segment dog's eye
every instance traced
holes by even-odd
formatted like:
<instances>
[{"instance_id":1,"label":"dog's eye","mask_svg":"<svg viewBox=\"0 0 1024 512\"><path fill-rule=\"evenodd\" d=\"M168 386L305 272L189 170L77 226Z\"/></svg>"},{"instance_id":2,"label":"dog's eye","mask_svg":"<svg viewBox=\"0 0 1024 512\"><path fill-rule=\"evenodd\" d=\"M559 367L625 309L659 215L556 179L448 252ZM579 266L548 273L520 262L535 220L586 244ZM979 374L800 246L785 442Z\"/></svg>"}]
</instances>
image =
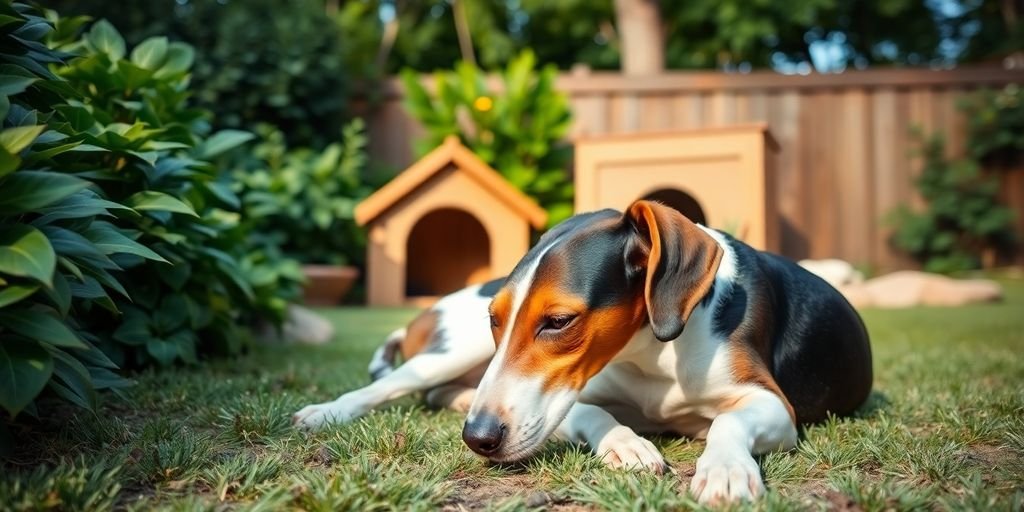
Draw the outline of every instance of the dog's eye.
<instances>
[{"instance_id":1,"label":"dog's eye","mask_svg":"<svg viewBox=\"0 0 1024 512\"><path fill-rule=\"evenodd\" d=\"M546 318L543 329L546 330L559 331L561 330L571 323L575 316L571 315L554 315Z\"/></svg>"},{"instance_id":2,"label":"dog's eye","mask_svg":"<svg viewBox=\"0 0 1024 512\"><path fill-rule=\"evenodd\" d=\"M497 316L491 312L490 317L490 323L492 328L498 328L499 322Z\"/></svg>"}]
</instances>

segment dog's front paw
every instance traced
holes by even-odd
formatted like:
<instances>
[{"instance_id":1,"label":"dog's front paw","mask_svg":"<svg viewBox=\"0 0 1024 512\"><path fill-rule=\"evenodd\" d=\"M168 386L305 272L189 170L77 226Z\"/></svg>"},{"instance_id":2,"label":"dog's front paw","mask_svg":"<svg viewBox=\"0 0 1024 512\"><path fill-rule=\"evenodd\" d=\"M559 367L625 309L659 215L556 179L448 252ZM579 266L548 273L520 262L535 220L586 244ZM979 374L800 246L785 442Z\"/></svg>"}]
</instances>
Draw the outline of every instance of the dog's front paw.
<instances>
[{"instance_id":1,"label":"dog's front paw","mask_svg":"<svg viewBox=\"0 0 1024 512\"><path fill-rule=\"evenodd\" d=\"M657 474L663 474L667 471L668 467L659 451L650 441L639 436L632 430L623 426L618 426L609 431L599 443L596 452L604 463L613 468L621 469L650 470Z\"/></svg>"},{"instance_id":2,"label":"dog's front paw","mask_svg":"<svg viewBox=\"0 0 1024 512\"><path fill-rule=\"evenodd\" d=\"M751 500L764 492L764 486L757 463L750 454L740 449L721 449L707 448L697 461L696 472L690 485L690 492L703 504L714 504L727 501Z\"/></svg>"},{"instance_id":3,"label":"dog's front paw","mask_svg":"<svg viewBox=\"0 0 1024 512\"><path fill-rule=\"evenodd\" d=\"M345 405L345 403L340 399L334 401L310 405L303 408L292 416L292 423L298 427L307 430L317 430L330 424L347 422L359 416L360 412L351 407Z\"/></svg>"}]
</instances>

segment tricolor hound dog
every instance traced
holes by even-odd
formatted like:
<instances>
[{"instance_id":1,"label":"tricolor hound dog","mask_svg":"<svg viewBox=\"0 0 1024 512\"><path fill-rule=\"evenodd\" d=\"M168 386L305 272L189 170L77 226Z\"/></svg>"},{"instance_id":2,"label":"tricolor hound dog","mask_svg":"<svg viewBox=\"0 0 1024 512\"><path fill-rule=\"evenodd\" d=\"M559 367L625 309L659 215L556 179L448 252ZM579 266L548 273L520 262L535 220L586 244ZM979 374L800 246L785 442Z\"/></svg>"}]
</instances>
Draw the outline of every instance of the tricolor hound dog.
<instances>
[{"instance_id":1,"label":"tricolor hound dog","mask_svg":"<svg viewBox=\"0 0 1024 512\"><path fill-rule=\"evenodd\" d=\"M468 411L462 435L469 448L495 462L522 460L534 453L551 436L586 444L609 466L666 471L667 465L654 445L637 434L670 432L707 440L689 488L701 502L750 498L764 491L755 455L796 446L798 425L852 412L867 398L873 381L869 338L857 313L833 287L791 262L776 255L757 251L727 235L693 223L675 210L657 203L637 201L623 214L612 209L577 215L550 230L525 256L505 281L474 286L445 297L381 346L370 368L375 382L330 402L304 407L293 420L305 429L352 420L384 402L423 389L430 404ZM399 349L406 362L393 371L388 363Z\"/></svg>"}]
</instances>

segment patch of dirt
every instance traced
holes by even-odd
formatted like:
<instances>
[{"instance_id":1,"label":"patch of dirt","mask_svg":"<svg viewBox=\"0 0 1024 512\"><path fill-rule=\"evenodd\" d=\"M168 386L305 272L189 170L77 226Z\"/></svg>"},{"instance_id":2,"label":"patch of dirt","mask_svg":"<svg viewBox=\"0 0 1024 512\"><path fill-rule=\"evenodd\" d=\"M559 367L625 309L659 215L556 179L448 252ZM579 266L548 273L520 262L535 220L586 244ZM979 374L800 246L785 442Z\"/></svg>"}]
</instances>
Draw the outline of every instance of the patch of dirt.
<instances>
[{"instance_id":1,"label":"patch of dirt","mask_svg":"<svg viewBox=\"0 0 1024 512\"><path fill-rule=\"evenodd\" d=\"M530 507L543 507L547 510L567 512L594 510L572 502L566 498L538 487L536 480L526 475L514 475L506 477L491 479L478 479L466 478L457 480L451 496L441 510L452 512L482 510L499 503L518 498Z\"/></svg>"},{"instance_id":2,"label":"patch of dirt","mask_svg":"<svg viewBox=\"0 0 1024 512\"><path fill-rule=\"evenodd\" d=\"M1019 458L1012 450L1006 447L982 444L968 446L966 452L968 460L982 468L990 469L999 467L1003 465L1007 462Z\"/></svg>"},{"instance_id":3,"label":"patch of dirt","mask_svg":"<svg viewBox=\"0 0 1024 512\"><path fill-rule=\"evenodd\" d=\"M801 502L807 509L818 508L824 506L826 510L846 512L862 512L862 508L850 497L840 492L821 481L811 481L791 489L787 494Z\"/></svg>"}]
</instances>

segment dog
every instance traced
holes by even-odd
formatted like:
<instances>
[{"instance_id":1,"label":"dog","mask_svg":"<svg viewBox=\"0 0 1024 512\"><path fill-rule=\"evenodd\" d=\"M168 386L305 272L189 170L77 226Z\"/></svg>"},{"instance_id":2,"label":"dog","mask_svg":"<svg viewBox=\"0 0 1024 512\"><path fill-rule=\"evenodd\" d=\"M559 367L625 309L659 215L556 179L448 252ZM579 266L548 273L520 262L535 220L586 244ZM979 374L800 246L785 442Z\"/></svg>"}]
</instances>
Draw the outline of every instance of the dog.
<instances>
[{"instance_id":1,"label":"dog","mask_svg":"<svg viewBox=\"0 0 1024 512\"><path fill-rule=\"evenodd\" d=\"M638 434L667 432L707 441L689 488L701 503L753 499L765 490L755 455L796 446L799 426L853 413L865 401L872 387L872 361L868 335L858 314L832 286L787 259L756 250L726 234L695 224L667 205L640 200L623 212L605 210L573 216L544 234L505 280L469 287L444 298L390 338L376 353L369 369L376 380L367 387L344 394L335 401L303 407L293 418L304 429L352 420L384 402L423 389L429 404L468 412L461 436L470 449L494 462L520 461L536 452L549 437L584 443L608 466L664 472L669 468L656 447ZM400 351L405 363L394 370L389 363Z\"/></svg>"}]
</instances>

